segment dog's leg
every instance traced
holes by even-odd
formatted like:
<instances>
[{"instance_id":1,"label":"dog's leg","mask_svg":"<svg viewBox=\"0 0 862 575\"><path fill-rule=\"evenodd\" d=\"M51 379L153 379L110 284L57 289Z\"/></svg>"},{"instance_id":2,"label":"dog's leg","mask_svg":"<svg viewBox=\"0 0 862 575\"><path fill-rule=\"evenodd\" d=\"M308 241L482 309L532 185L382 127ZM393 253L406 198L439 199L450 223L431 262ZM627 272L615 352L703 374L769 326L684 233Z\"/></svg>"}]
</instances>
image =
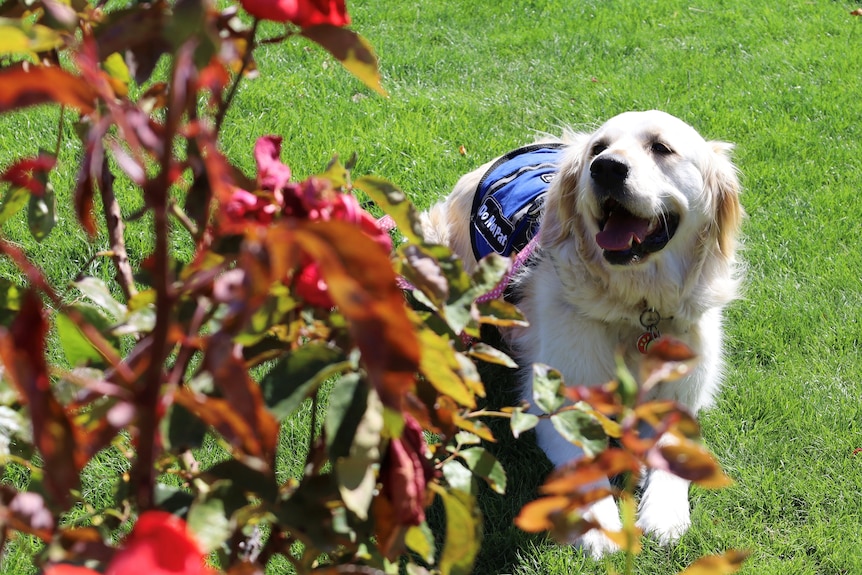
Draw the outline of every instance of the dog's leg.
<instances>
[{"instance_id":1,"label":"dog's leg","mask_svg":"<svg viewBox=\"0 0 862 575\"><path fill-rule=\"evenodd\" d=\"M666 471L660 470L650 470L645 476L643 482L643 490L639 505L637 525L646 533L652 536L663 545L676 541L687 531L691 522L688 495L690 482ZM658 442L667 444L676 440L672 437L665 435Z\"/></svg>"},{"instance_id":2,"label":"dog's leg","mask_svg":"<svg viewBox=\"0 0 862 575\"><path fill-rule=\"evenodd\" d=\"M551 420L543 419L536 428L537 442L540 447L546 454L555 467L560 467L570 462L579 460L584 457L584 451L561 436L554 428ZM620 531L622 527L618 508L613 496L607 496L597 501L584 510L584 518L597 524L607 531ZM571 543L582 548L584 552L597 559L607 554L618 551L619 547L612 541L599 529L593 529ZM583 487L584 492L600 489L610 489L610 481L605 479Z\"/></svg>"}]
</instances>

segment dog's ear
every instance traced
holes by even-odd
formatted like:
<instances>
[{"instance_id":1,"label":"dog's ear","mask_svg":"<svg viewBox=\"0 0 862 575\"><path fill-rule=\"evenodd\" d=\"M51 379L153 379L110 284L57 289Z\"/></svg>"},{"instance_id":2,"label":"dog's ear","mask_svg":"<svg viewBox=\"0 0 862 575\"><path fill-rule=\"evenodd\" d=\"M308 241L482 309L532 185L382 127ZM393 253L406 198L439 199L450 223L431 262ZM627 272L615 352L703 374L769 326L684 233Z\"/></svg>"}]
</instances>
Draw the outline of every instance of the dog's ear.
<instances>
[{"instance_id":1,"label":"dog's ear","mask_svg":"<svg viewBox=\"0 0 862 575\"><path fill-rule=\"evenodd\" d=\"M715 201L715 225L719 250L727 258L731 260L734 256L741 225L745 214L739 198L740 193L739 172L731 160L731 153L734 148L733 144L718 141L708 142L712 152L705 179L706 190Z\"/></svg>"},{"instance_id":2,"label":"dog's ear","mask_svg":"<svg viewBox=\"0 0 862 575\"><path fill-rule=\"evenodd\" d=\"M576 206L578 199L579 184L586 146L589 139L589 134L566 131L562 139L566 146L558 171L551 185L551 192L549 193L542 223L542 244L548 246L555 245L568 239L576 231L572 228L576 221Z\"/></svg>"}]
</instances>

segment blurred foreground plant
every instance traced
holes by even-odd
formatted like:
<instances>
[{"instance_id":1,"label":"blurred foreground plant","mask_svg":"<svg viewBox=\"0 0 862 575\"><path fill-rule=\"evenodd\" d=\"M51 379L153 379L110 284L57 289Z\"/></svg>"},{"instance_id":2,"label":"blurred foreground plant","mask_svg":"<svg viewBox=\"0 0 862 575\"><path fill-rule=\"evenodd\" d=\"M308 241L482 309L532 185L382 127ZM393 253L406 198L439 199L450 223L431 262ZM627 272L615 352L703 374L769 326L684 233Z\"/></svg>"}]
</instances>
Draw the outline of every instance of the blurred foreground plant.
<instances>
[{"instance_id":1,"label":"blurred foreground plant","mask_svg":"<svg viewBox=\"0 0 862 575\"><path fill-rule=\"evenodd\" d=\"M15 63L0 69L0 113L48 103L61 106L58 134L73 120L82 150L71 198L78 222L93 243L105 231L116 281L78 276L67 291L56 289L15 243L0 238L0 251L22 271L27 284L1 283L5 327L0 328L0 351L4 372L2 462L26 468L26 481L0 487L0 544L16 533L30 534L46 544L36 561L50 573L204 573L203 554L229 574L259 573L275 555L286 557L300 573L398 572L399 564L409 572L469 573L481 542L482 524L472 487L476 476L502 494L507 482L501 466L479 443L494 440L476 401L485 394L474 360L515 366L505 354L483 343L466 346L484 324L505 328L523 322L515 308L504 301L475 302L507 273L508 260L488 257L470 278L449 250L423 241L414 209L397 186L373 176L352 177L352 165L332 160L322 173L297 182L281 160L281 138L262 136L253 147L258 172L250 179L219 151L219 132L241 81L255 70L254 48L300 35L322 46L370 88L382 95L375 55L366 41L348 28L347 10L341 0L239 1L252 16L285 22L283 35L262 37L257 20L244 24L237 6L203 0L139 3L108 11L102 2L37 0L3 3L0 18L0 55ZM661 461L674 471L693 473L681 459L637 438L637 421L693 438L697 425L670 405L638 407L630 385L593 391L565 390L558 382L547 390L563 400L549 417L571 421L572 441L581 442L598 428L595 458L548 481L545 498L525 509L518 521L523 528L570 532L579 500L559 484L576 485L581 472L637 471L638 462ZM3 173L0 225L26 206L29 229L38 241L49 235L57 218L51 175L57 167L58 148L14 161ZM308 399L313 405L302 476L280 481L275 477L281 424ZM114 478L113 507L93 510L81 493L81 471L98 453L111 449L129 457L129 472ZM125 249L123 208L114 193L117 180L139 192L143 207L135 216L151 215L152 252L131 261ZM406 241L396 248L351 193L360 189L390 216ZM231 457L201 470L193 455L211 433ZM446 533L438 550L424 510L436 496L446 512ZM53 328L71 369L48 365L45 342ZM190 261L177 261L170 248L181 233L196 247ZM520 408L504 413L517 433L533 425L531 417ZM605 436L619 437L634 455L616 449L598 454ZM709 460L709 478L721 477L704 451L687 447L682 455ZM407 306L396 277L411 282L413 307ZM170 62L166 80L153 78L158 60ZM249 371L264 364L267 374L256 382ZM317 422L318 402L328 400L324 421ZM56 383L77 391L61 400ZM71 510L84 510L84 520L68 521ZM435 433L429 445L423 429Z\"/></svg>"}]
</instances>

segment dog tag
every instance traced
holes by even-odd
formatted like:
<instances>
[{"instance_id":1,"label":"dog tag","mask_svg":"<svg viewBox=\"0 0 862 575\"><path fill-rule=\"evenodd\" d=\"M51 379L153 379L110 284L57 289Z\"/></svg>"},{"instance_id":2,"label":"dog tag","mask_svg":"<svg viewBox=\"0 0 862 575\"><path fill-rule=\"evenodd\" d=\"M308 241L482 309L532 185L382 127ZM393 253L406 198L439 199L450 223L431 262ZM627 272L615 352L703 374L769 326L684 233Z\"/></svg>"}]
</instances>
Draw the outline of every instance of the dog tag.
<instances>
[{"instance_id":1,"label":"dog tag","mask_svg":"<svg viewBox=\"0 0 862 575\"><path fill-rule=\"evenodd\" d=\"M642 354L646 354L648 350L650 345L655 339L653 333L647 331L640 335L637 341L637 347L638 351Z\"/></svg>"}]
</instances>

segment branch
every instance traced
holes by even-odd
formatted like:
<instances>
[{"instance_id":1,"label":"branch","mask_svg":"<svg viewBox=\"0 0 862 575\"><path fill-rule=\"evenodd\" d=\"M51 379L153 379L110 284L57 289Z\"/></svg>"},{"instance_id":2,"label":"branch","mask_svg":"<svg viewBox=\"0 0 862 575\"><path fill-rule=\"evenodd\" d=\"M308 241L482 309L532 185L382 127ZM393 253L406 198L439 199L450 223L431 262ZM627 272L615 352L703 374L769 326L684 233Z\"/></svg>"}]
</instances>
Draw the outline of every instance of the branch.
<instances>
[{"instance_id":1,"label":"branch","mask_svg":"<svg viewBox=\"0 0 862 575\"><path fill-rule=\"evenodd\" d=\"M259 19L255 19L251 29L248 34L248 39L241 63L240 69L235 76L233 82L225 99L222 103L217 113L215 120L215 132L218 133L237 91L246 70L251 61L253 51L255 47L255 38L259 23Z\"/></svg>"},{"instance_id":2,"label":"branch","mask_svg":"<svg viewBox=\"0 0 862 575\"><path fill-rule=\"evenodd\" d=\"M119 204L114 193L113 183L114 177L109 168L107 160L103 159L99 186L102 200L109 239L111 247L111 256L117 271L117 278L127 303L137 292L134 282L133 272L129 262L124 239L124 223Z\"/></svg>"}]
</instances>

